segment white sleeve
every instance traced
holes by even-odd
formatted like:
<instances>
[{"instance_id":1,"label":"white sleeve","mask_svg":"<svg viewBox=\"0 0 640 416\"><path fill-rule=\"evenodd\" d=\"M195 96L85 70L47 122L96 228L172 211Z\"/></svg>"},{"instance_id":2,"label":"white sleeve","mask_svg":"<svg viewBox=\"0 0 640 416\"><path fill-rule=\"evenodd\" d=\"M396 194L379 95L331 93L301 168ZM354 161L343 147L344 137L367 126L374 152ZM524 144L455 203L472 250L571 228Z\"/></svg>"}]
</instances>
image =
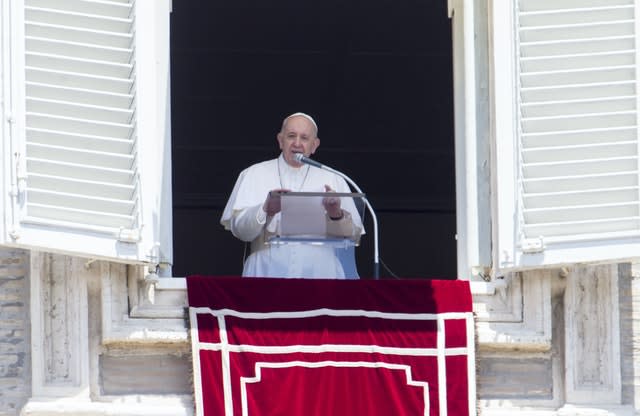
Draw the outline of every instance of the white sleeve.
<instances>
[{"instance_id":1,"label":"white sleeve","mask_svg":"<svg viewBox=\"0 0 640 416\"><path fill-rule=\"evenodd\" d=\"M266 222L266 214L262 208L262 204L260 204L255 206L242 209L234 212L229 221L232 234L240 240L249 242L254 240L262 231Z\"/></svg>"}]
</instances>

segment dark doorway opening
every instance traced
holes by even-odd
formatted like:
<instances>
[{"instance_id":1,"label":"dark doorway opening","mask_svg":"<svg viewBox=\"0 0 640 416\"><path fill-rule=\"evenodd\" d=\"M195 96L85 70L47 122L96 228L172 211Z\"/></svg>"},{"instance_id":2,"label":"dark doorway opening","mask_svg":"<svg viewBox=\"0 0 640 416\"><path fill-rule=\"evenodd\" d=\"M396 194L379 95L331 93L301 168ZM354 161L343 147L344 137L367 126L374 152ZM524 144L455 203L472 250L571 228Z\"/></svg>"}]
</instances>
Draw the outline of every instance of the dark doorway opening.
<instances>
[{"instance_id":1,"label":"dark doorway opening","mask_svg":"<svg viewBox=\"0 0 640 416\"><path fill-rule=\"evenodd\" d=\"M319 124L320 148L314 158L348 175L361 187L379 216L381 261L400 277L456 278L452 39L446 1L429 2L410 0L300 0L258 1L192 0L174 2L171 23L174 276L194 274L235 275L241 272L244 246L219 225L220 215L239 172L250 164L278 156L275 136L283 117L298 110L311 114ZM361 278L371 277L373 260L373 226L366 221L367 233L356 253ZM382 278L392 274L381 267Z\"/></svg>"}]
</instances>

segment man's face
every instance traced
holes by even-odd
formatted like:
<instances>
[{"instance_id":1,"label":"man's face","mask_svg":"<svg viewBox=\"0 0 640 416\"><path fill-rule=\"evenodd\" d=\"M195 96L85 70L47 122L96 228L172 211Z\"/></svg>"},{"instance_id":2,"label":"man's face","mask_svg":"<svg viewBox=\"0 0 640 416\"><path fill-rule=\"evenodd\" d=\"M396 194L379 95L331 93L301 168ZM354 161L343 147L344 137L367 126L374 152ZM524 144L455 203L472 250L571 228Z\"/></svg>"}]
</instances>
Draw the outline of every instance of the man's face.
<instances>
[{"instance_id":1,"label":"man's face","mask_svg":"<svg viewBox=\"0 0 640 416\"><path fill-rule=\"evenodd\" d=\"M282 151L284 158L290 166L299 167L302 165L294 159L294 153L301 153L308 157L314 153L318 147L320 143L316 130L312 123L304 117L300 116L295 116L288 119L285 123L281 131L277 136L279 147Z\"/></svg>"}]
</instances>

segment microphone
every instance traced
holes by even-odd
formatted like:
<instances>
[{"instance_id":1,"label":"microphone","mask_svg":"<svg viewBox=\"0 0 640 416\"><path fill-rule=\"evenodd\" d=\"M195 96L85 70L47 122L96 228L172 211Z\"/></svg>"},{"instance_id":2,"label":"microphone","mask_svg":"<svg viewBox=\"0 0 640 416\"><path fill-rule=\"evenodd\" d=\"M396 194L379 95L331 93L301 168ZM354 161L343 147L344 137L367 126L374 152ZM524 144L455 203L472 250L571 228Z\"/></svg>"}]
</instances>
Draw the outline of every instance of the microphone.
<instances>
[{"instance_id":1,"label":"microphone","mask_svg":"<svg viewBox=\"0 0 640 416\"><path fill-rule=\"evenodd\" d=\"M379 251L378 222L376 214L373 208L366 197L365 195L362 199L370 213L372 217L374 232L374 265L373 269L374 279L379 279L380 270L379 265ZM297 162L306 164L325 170L329 171L345 179L359 193L363 194L363 192L355 182L345 174L305 156L301 153L295 153L294 158Z\"/></svg>"},{"instance_id":2,"label":"microphone","mask_svg":"<svg viewBox=\"0 0 640 416\"><path fill-rule=\"evenodd\" d=\"M307 164L321 169L325 169L326 167L320 163L312 159L305 156L301 153L294 153L294 158L297 162Z\"/></svg>"}]
</instances>

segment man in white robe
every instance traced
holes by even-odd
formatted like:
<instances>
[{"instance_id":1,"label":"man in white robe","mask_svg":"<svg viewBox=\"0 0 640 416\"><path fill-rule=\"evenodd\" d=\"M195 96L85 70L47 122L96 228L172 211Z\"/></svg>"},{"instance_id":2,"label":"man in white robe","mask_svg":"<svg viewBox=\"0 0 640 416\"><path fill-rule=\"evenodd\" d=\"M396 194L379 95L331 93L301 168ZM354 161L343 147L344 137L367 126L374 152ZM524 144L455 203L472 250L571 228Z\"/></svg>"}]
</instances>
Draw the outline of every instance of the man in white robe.
<instances>
[{"instance_id":1,"label":"man in white robe","mask_svg":"<svg viewBox=\"0 0 640 416\"><path fill-rule=\"evenodd\" d=\"M240 240L251 243L250 255L245 260L242 276L272 277L345 278L345 271L339 258L340 250L347 250L326 245L296 244L267 244L268 239L279 233L281 215L280 192L327 192L327 197L323 198L327 235L349 238L357 242L364 231L361 218L351 198L330 197L332 192L349 193L350 189L344 179L331 172L298 162L295 158L296 152L308 157L316 151L320 143L317 133L317 124L308 114L296 113L285 118L277 138L281 153L278 158L255 164L240 173L220 220L222 225Z\"/></svg>"}]
</instances>

